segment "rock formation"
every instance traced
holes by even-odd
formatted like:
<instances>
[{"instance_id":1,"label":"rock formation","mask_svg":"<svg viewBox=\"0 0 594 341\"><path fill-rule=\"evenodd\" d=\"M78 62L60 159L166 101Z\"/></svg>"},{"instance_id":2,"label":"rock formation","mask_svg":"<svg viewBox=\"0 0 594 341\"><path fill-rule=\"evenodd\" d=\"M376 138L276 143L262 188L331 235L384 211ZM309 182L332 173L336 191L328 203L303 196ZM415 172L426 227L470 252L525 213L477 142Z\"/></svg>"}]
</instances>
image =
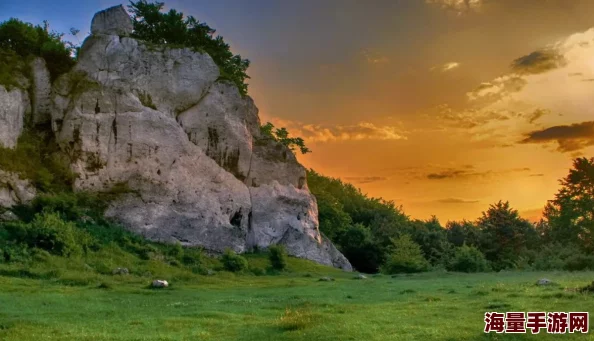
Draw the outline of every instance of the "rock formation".
<instances>
[{"instance_id":1,"label":"rock formation","mask_svg":"<svg viewBox=\"0 0 594 341\"><path fill-rule=\"evenodd\" d=\"M68 73L57 79L52 86L51 126L60 147L70 158L72 168L78 175L74 190L103 191L123 182L132 190L113 203L105 214L120 221L124 226L153 240L200 247L219 252L229 247L237 252L244 252L255 247L265 248L273 244L284 244L289 254L351 271L351 266L344 256L319 233L316 199L308 190L305 169L298 162L291 150L274 140L261 136L258 110L251 98L241 95L234 85L221 79L218 67L208 54L182 49L157 46L131 38L132 24L123 7L117 6L97 13L92 21L91 34L83 43L76 66ZM22 117L27 111L23 93L3 91L0 87L0 104L6 97L15 107L4 111L0 105L0 121L11 122L5 133L0 129L0 142L13 147L22 128ZM44 81L34 77L34 116L36 121L45 121Z\"/></svg>"}]
</instances>

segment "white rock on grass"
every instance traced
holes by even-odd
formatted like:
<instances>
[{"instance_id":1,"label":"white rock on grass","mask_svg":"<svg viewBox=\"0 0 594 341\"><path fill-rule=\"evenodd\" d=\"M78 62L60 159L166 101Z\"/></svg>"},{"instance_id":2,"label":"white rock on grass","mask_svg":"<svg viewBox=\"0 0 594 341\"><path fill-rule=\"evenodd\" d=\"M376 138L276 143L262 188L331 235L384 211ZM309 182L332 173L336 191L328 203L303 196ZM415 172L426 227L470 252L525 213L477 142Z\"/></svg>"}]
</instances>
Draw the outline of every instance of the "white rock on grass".
<instances>
[{"instance_id":1,"label":"white rock on grass","mask_svg":"<svg viewBox=\"0 0 594 341\"><path fill-rule=\"evenodd\" d=\"M151 285L154 288L165 288L169 286L169 283L165 280L154 280Z\"/></svg>"}]
</instances>

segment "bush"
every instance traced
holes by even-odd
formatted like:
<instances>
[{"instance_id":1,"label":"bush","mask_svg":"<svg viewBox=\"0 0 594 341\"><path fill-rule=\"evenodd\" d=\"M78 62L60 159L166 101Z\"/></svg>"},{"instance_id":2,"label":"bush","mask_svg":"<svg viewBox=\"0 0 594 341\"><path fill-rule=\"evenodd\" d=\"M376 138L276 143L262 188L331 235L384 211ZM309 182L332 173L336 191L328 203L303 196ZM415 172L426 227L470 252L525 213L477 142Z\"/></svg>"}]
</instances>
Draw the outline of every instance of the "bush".
<instances>
[{"instance_id":1,"label":"bush","mask_svg":"<svg viewBox=\"0 0 594 341\"><path fill-rule=\"evenodd\" d=\"M571 256L566 260L564 265L564 269L570 271L577 271L594 270L594 255L590 255L579 253Z\"/></svg>"},{"instance_id":2,"label":"bush","mask_svg":"<svg viewBox=\"0 0 594 341\"><path fill-rule=\"evenodd\" d=\"M405 234L397 239L393 240L393 249L386 262L381 269L385 274L409 273L413 273L427 271L429 268L429 264L423 255L420 246L412 240L410 236Z\"/></svg>"},{"instance_id":3,"label":"bush","mask_svg":"<svg viewBox=\"0 0 594 341\"><path fill-rule=\"evenodd\" d=\"M273 245L269 247L269 258L272 268L279 271L285 270L287 266L287 253L285 248L281 245Z\"/></svg>"},{"instance_id":4,"label":"bush","mask_svg":"<svg viewBox=\"0 0 594 341\"><path fill-rule=\"evenodd\" d=\"M468 272L483 272L489 270L489 266L487 261L481 251L475 247L471 246L464 245L456 249L455 254L453 259L447 268L449 271Z\"/></svg>"},{"instance_id":5,"label":"bush","mask_svg":"<svg viewBox=\"0 0 594 341\"><path fill-rule=\"evenodd\" d=\"M87 233L77 228L74 223L65 221L56 213L51 213L48 212L36 215L34 220L29 223L18 222L5 224L3 227L6 240L17 245L21 244L31 248L39 248L55 255L68 257L80 255L88 251L94 242L93 238Z\"/></svg>"},{"instance_id":6,"label":"bush","mask_svg":"<svg viewBox=\"0 0 594 341\"><path fill-rule=\"evenodd\" d=\"M221 258L221 261L225 270L232 272L240 272L246 270L248 267L248 263L246 259L229 249L227 249Z\"/></svg>"}]
</instances>

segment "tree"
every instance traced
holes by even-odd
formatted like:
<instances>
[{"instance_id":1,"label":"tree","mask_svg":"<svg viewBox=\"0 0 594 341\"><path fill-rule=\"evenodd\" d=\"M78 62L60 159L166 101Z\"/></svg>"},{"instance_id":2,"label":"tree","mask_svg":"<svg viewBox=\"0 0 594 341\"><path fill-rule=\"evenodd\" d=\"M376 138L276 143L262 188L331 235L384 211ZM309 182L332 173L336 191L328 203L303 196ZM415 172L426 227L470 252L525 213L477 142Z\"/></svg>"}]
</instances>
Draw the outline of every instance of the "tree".
<instances>
[{"instance_id":1,"label":"tree","mask_svg":"<svg viewBox=\"0 0 594 341\"><path fill-rule=\"evenodd\" d=\"M312 151L305 146L304 140L300 137L289 137L289 133L286 128L279 128L275 129L274 125L268 121L265 125L261 126L261 132L262 136L272 139L279 142L287 147L293 151L298 147L302 154L310 153Z\"/></svg>"},{"instance_id":2,"label":"tree","mask_svg":"<svg viewBox=\"0 0 594 341\"><path fill-rule=\"evenodd\" d=\"M426 271L429 269L429 263L423 256L420 246L411 239L413 238L406 234L393 240L393 245L392 250L386 262L382 267L382 272L389 274L404 273L412 273Z\"/></svg>"},{"instance_id":3,"label":"tree","mask_svg":"<svg viewBox=\"0 0 594 341\"><path fill-rule=\"evenodd\" d=\"M42 57L45 61L52 81L62 74L69 71L74 64L74 61L71 55L73 51L69 43L62 40L63 34L57 33L49 30L49 25L46 20L43 27L39 25L35 26L29 23L26 23L14 18L8 20L0 23L0 52L6 51L10 51L24 59L34 56ZM2 71L2 65L4 61L0 57L0 74Z\"/></svg>"},{"instance_id":4,"label":"tree","mask_svg":"<svg viewBox=\"0 0 594 341\"><path fill-rule=\"evenodd\" d=\"M465 244L471 246L478 246L480 238L480 231L475 224L469 221L464 220L460 222L455 221L451 221L446 224L446 232L448 241L456 247L460 247Z\"/></svg>"},{"instance_id":5,"label":"tree","mask_svg":"<svg viewBox=\"0 0 594 341\"><path fill-rule=\"evenodd\" d=\"M553 240L575 243L579 245L586 251L590 252L594 251L594 158L589 158L577 158L573 160L573 167L565 178L560 180L561 187L553 199L548 202L544 211L544 216L548 222L547 237Z\"/></svg>"},{"instance_id":6,"label":"tree","mask_svg":"<svg viewBox=\"0 0 594 341\"><path fill-rule=\"evenodd\" d=\"M198 51L203 51L209 54L220 69L222 79L226 79L234 83L243 95L247 94L248 85L246 81L250 77L246 74L250 61L232 53L229 46L224 40L222 36L215 36L216 30L192 16L186 16L181 12L172 9L165 13L161 12L164 6L163 2L150 3L145 0L130 1L129 9L132 14L134 29L133 36L151 43L165 45L188 47Z\"/></svg>"},{"instance_id":7,"label":"tree","mask_svg":"<svg viewBox=\"0 0 594 341\"><path fill-rule=\"evenodd\" d=\"M453 250L451 245L447 239L447 232L441 225L436 216L431 217L428 221L416 220L411 223L410 233L414 241L421 246L421 248L426 259L433 265L446 265L452 255Z\"/></svg>"},{"instance_id":8,"label":"tree","mask_svg":"<svg viewBox=\"0 0 594 341\"><path fill-rule=\"evenodd\" d=\"M532 224L528 221L520 217L517 211L511 208L508 202L499 201L495 204L491 205L487 211L483 212L477 223L481 231L481 237L480 248L492 265L495 270L500 270L506 268L514 267L519 255L532 245L537 235Z\"/></svg>"}]
</instances>

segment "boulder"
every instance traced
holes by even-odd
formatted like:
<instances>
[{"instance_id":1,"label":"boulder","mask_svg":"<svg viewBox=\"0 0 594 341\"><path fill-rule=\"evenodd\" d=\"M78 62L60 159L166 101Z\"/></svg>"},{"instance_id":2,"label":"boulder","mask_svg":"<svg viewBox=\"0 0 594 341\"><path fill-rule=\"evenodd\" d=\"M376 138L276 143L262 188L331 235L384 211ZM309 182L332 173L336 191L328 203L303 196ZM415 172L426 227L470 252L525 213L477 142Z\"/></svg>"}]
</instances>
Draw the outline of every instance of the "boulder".
<instances>
[{"instance_id":1,"label":"boulder","mask_svg":"<svg viewBox=\"0 0 594 341\"><path fill-rule=\"evenodd\" d=\"M127 275L129 274L129 270L126 268L117 268L112 271L113 276L114 275Z\"/></svg>"},{"instance_id":2,"label":"boulder","mask_svg":"<svg viewBox=\"0 0 594 341\"><path fill-rule=\"evenodd\" d=\"M9 210L6 211L0 214L0 222L6 222L17 221L19 220L18 216L11 211Z\"/></svg>"},{"instance_id":3,"label":"boulder","mask_svg":"<svg viewBox=\"0 0 594 341\"><path fill-rule=\"evenodd\" d=\"M133 30L133 24L125 9L122 5L117 5L96 13L92 20L91 27L91 34L119 35L121 36L130 35Z\"/></svg>"},{"instance_id":4,"label":"boulder","mask_svg":"<svg viewBox=\"0 0 594 341\"><path fill-rule=\"evenodd\" d=\"M541 279L539 279L536 284L540 286L544 286L549 285L554 283L550 280L545 278Z\"/></svg>"},{"instance_id":5,"label":"boulder","mask_svg":"<svg viewBox=\"0 0 594 341\"><path fill-rule=\"evenodd\" d=\"M36 195L36 189L29 181L20 179L18 175L14 173L7 172L0 170L0 207L4 207L9 208L15 205L29 203Z\"/></svg>"},{"instance_id":6,"label":"boulder","mask_svg":"<svg viewBox=\"0 0 594 341\"><path fill-rule=\"evenodd\" d=\"M169 285L168 281L164 280L155 280L151 283L151 287L156 288L165 288L169 286Z\"/></svg>"}]
</instances>

